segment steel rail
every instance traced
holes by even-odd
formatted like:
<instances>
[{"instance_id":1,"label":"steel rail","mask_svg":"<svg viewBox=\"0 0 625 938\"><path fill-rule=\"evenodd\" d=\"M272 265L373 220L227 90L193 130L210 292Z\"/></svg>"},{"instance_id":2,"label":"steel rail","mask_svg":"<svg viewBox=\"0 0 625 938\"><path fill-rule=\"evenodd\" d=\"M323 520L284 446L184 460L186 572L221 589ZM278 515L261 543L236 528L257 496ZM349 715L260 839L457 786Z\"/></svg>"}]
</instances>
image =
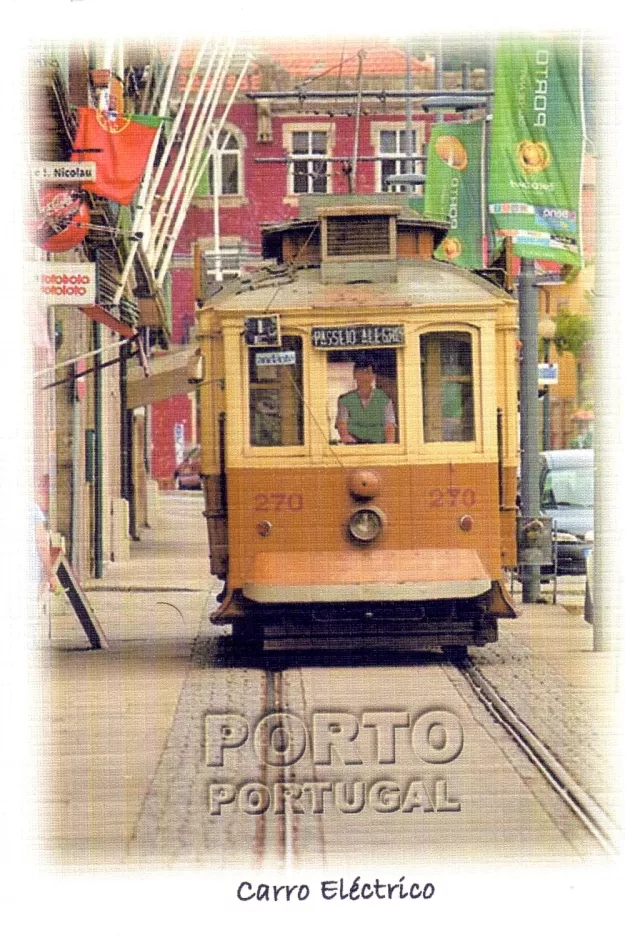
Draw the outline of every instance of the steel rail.
<instances>
[{"instance_id":1,"label":"steel rail","mask_svg":"<svg viewBox=\"0 0 625 938\"><path fill-rule=\"evenodd\" d=\"M486 98L494 95L494 90L490 89L471 90L459 89L446 89L412 90L408 92L404 89L375 90L365 89L361 92L363 98L376 99L411 99L452 97L457 98ZM357 99L359 94L358 90L346 90L337 91L310 91L302 90L245 92L245 97L251 100L260 100L303 99L319 100L328 99L336 100L345 99Z\"/></svg>"},{"instance_id":2,"label":"steel rail","mask_svg":"<svg viewBox=\"0 0 625 938\"><path fill-rule=\"evenodd\" d=\"M586 793L579 784L535 733L522 719L467 657L458 669L482 704L513 739L554 790L601 845L606 853L616 856L619 852L617 845L622 836L618 828L605 813Z\"/></svg>"}]
</instances>

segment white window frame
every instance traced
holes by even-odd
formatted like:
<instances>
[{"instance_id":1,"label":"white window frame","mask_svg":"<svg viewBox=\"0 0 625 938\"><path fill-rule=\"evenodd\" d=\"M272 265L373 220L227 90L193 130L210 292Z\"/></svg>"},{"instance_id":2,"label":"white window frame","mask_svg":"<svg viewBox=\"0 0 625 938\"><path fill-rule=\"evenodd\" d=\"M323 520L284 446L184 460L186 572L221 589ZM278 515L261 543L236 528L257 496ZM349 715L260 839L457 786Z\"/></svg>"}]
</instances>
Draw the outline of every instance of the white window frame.
<instances>
[{"instance_id":1,"label":"white window frame","mask_svg":"<svg viewBox=\"0 0 625 938\"><path fill-rule=\"evenodd\" d=\"M375 189L376 193L389 192L402 192L402 186L394 185L387 189L383 189L382 163L384 159L395 160L397 174L402 173L402 164L407 160L407 156L399 150L400 133L406 131L406 125L405 121L371 122L371 144L376 156L381 158L376 160L375 167ZM415 138L415 143L413 156L415 172L423 172L423 163L418 159L424 156L425 136L425 126L423 122L415 120L412 125L412 131ZM394 132L396 136L396 148L394 153L383 153L381 147L381 136L383 132ZM414 195L423 195L423 186L413 186L412 190Z\"/></svg>"},{"instance_id":2,"label":"white window frame","mask_svg":"<svg viewBox=\"0 0 625 938\"><path fill-rule=\"evenodd\" d=\"M237 199L242 197L245 191L243 171L244 162L243 159L243 152L245 148L245 139L240 130L232 125L226 124L222 129L220 136L226 134L225 141L231 136L236 142L236 150L233 149L223 150L218 146L216 152L209 158L206 169L206 175L208 192L207 194L208 198L212 199L214 195L211 184L211 161L219 160L220 172L220 189L223 189L223 177L221 173L221 163L223 155L236 155L237 161L237 174L238 184L236 193L229 193L219 192L218 197L220 200Z\"/></svg>"},{"instance_id":3,"label":"white window frame","mask_svg":"<svg viewBox=\"0 0 625 938\"><path fill-rule=\"evenodd\" d=\"M293 134L298 133L309 133L309 154L297 154L298 162L308 161L309 165L308 171L311 172L311 163L325 159L333 155L334 139L334 124L325 122L302 122L295 124L284 124L283 129L283 146L289 157L287 177L288 181L288 195L297 197L301 195L331 194L333 190L332 183L332 163L328 160L326 174L326 187L325 192L315 192L312 187L312 177L308 175L308 187L305 193L295 191L295 184L294 161L292 157L297 156L293 152ZM312 153L312 133L326 133L326 151L324 156Z\"/></svg>"}]
</instances>

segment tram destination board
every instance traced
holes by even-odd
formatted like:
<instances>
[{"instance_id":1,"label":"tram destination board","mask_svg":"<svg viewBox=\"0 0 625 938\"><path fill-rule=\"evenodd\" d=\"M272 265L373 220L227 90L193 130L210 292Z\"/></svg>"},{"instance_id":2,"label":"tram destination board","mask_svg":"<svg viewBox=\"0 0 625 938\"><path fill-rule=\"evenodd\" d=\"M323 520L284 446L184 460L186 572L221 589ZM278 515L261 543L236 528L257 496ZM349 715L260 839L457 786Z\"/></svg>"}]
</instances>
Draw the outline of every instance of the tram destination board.
<instances>
[{"instance_id":1,"label":"tram destination board","mask_svg":"<svg viewBox=\"0 0 625 938\"><path fill-rule=\"evenodd\" d=\"M403 346L405 342L403 325L391 324L359 324L359 325L323 327L312 327L312 345L316 348L370 348Z\"/></svg>"}]
</instances>

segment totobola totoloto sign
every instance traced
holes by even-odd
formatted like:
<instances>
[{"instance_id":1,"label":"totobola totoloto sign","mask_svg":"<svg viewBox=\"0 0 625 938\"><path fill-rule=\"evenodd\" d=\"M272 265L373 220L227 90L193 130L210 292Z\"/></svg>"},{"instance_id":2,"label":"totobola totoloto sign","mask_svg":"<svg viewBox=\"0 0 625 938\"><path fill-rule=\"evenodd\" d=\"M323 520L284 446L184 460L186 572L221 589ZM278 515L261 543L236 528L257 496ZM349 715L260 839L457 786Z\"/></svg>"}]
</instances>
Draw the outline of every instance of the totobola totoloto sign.
<instances>
[{"instance_id":1,"label":"totobola totoloto sign","mask_svg":"<svg viewBox=\"0 0 625 938\"><path fill-rule=\"evenodd\" d=\"M32 276L32 283L35 295L49 305L90 305L95 303L96 287L96 263L50 263L42 262L31 264Z\"/></svg>"}]
</instances>

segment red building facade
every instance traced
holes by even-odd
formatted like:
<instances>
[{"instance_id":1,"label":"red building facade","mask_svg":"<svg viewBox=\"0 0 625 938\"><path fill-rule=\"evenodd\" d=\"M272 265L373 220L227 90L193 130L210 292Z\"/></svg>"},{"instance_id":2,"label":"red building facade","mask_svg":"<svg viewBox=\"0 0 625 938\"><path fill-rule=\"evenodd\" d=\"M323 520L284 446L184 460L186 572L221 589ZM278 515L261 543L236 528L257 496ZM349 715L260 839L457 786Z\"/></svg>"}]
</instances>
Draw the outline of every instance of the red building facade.
<instances>
[{"instance_id":1,"label":"red building facade","mask_svg":"<svg viewBox=\"0 0 625 938\"><path fill-rule=\"evenodd\" d=\"M406 171L407 146L405 96L407 57L405 51L382 43L349 46L267 46L256 55L241 91L229 112L219 140L220 154L210 162L187 213L172 259L172 343L181 345L191 340L195 310L219 275L216 270L220 265L224 277L234 276L261 259L261 225L298 217L301 194L371 194L386 191L385 176ZM171 486L176 462L180 460L180 425L185 429L184 445L194 444L194 397L181 396L153 405L151 472L163 487ZM434 118L414 103L411 115L413 170L421 173L430 124ZM424 90L434 87L433 62L410 59L412 86ZM299 96L294 90L299 82L316 96ZM447 83L457 84L461 76L445 76ZM263 97L263 92L282 92L283 97ZM216 186L219 196L216 208L212 193Z\"/></svg>"}]
</instances>

